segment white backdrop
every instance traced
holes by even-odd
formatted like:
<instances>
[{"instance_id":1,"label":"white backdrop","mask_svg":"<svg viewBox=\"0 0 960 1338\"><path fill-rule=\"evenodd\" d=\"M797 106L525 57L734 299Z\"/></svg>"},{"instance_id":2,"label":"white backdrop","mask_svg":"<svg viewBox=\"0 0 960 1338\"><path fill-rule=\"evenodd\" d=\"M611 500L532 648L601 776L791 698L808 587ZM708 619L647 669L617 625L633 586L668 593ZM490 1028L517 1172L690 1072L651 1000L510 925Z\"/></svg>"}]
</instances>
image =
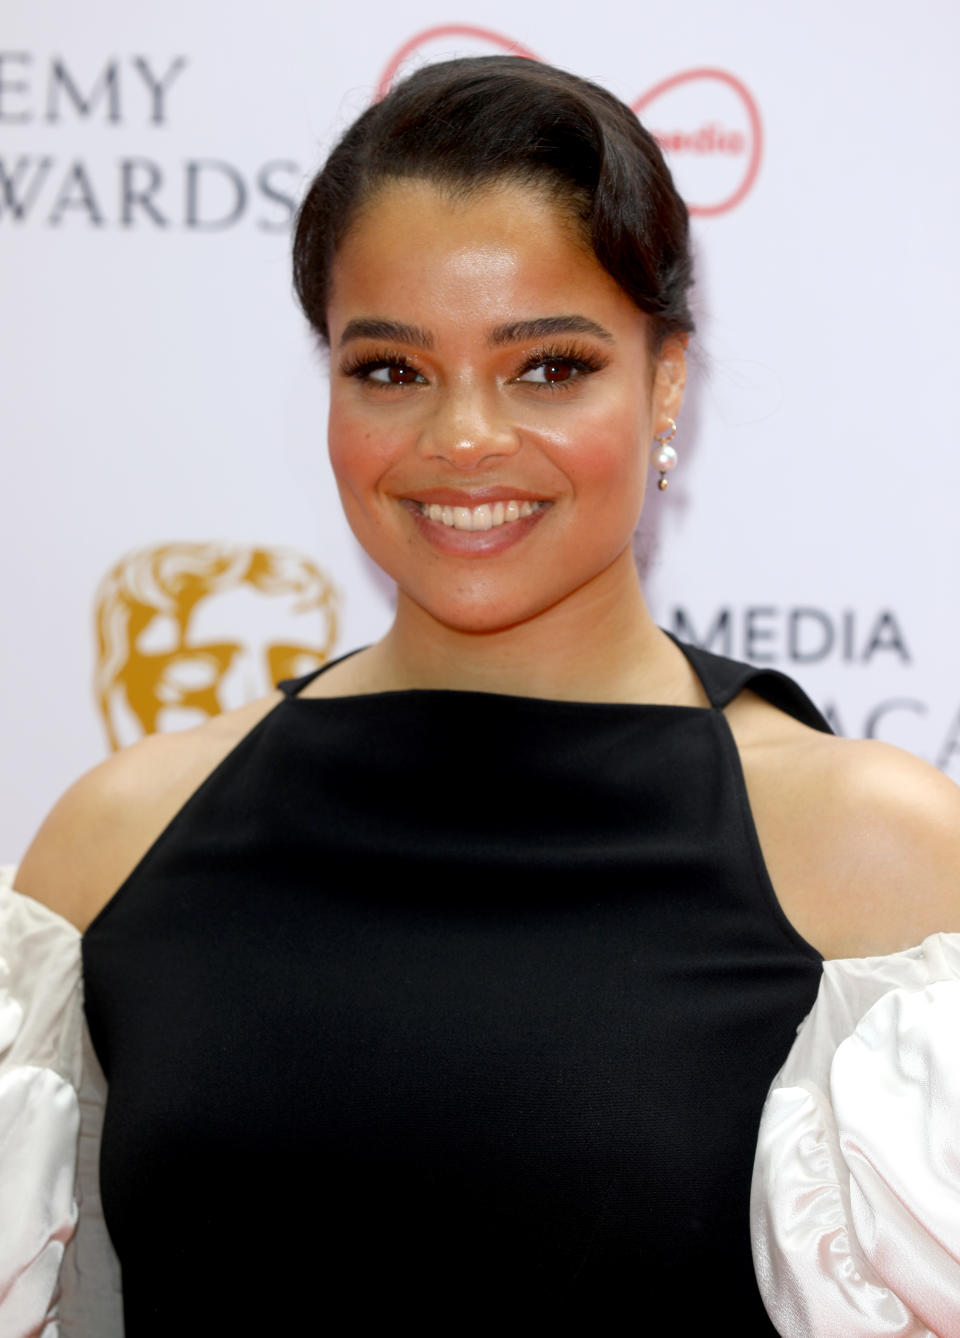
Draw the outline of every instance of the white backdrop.
<instances>
[{"instance_id":1,"label":"white backdrop","mask_svg":"<svg viewBox=\"0 0 960 1338\"><path fill-rule=\"evenodd\" d=\"M960 643L950 614L960 538L955 516L960 467L953 399L958 273L955 236L960 190L952 142L960 99L954 59L960 18L951 0L688 1L682 6L594 4L368 4L355 15L289 0L147 5L101 0L94 18L66 0L7 0L0 40L0 251L5 649L2 665L4 779L0 852L15 859L58 791L109 750L94 692L96 590L130 551L179 543L227 545L234 568L248 549L293 549L322 571L324 607L298 610L289 587L224 579L189 628L193 640L241 645L219 699L227 705L265 686L251 645L274 638L340 652L377 636L389 621L391 589L358 551L341 518L325 457L326 372L291 298L288 257L292 204L338 132L366 106L405 48L417 59L495 51L505 40L611 87L666 141L682 192L695 209L699 331L692 388L677 440L681 461L666 495L651 493L641 539L652 608L665 625L717 650L777 666L798 677L843 732L897 741L960 778ZM160 656L177 641L169 610L145 631L147 651ZM170 708L160 725L184 724L192 712ZM127 712L124 738L137 734L137 714Z\"/></svg>"}]
</instances>

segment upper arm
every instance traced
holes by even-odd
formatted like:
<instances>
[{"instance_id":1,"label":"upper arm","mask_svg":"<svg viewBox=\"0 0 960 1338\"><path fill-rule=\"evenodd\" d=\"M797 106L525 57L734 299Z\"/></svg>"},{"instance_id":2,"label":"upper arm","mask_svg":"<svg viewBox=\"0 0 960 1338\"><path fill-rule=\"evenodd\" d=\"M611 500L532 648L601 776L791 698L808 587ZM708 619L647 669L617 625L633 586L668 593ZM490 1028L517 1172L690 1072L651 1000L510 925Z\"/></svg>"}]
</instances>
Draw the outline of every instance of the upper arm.
<instances>
[{"instance_id":1,"label":"upper arm","mask_svg":"<svg viewBox=\"0 0 960 1338\"><path fill-rule=\"evenodd\" d=\"M931 932L960 932L960 787L930 765L890 745L874 742L848 743L848 756L828 788L837 812L831 828L837 853L833 892L848 909L846 931L853 940L864 939L866 952L894 952L918 943Z\"/></svg>"}]
</instances>

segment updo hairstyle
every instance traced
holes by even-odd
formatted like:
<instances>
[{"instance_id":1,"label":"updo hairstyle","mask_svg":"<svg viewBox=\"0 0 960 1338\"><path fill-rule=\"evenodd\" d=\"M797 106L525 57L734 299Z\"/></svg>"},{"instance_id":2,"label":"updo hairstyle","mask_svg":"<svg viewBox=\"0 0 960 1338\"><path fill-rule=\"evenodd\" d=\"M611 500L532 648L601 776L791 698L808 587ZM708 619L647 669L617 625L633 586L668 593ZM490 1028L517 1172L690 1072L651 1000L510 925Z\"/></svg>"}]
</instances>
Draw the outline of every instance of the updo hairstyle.
<instances>
[{"instance_id":1,"label":"updo hairstyle","mask_svg":"<svg viewBox=\"0 0 960 1338\"><path fill-rule=\"evenodd\" d=\"M325 343L329 342L327 315L333 259L361 209L383 184L397 179L420 179L460 195L500 182L547 191L568 213L599 261L640 310L651 316L651 338L656 351L668 335L693 331L694 325L686 299L692 276L687 213L655 140L626 105L599 86L565 71L523 57L489 56L430 64L416 71L363 113L344 134L310 187L298 214L293 249L295 290L310 324Z\"/></svg>"}]
</instances>

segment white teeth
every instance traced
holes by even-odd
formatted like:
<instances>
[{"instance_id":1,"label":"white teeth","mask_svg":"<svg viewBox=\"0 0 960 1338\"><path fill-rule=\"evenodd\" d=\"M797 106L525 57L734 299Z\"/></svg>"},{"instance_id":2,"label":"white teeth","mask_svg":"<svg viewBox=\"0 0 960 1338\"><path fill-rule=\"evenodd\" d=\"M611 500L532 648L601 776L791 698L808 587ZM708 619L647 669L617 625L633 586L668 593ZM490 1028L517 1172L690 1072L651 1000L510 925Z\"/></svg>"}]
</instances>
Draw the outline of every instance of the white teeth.
<instances>
[{"instance_id":1,"label":"white teeth","mask_svg":"<svg viewBox=\"0 0 960 1338\"><path fill-rule=\"evenodd\" d=\"M420 504L421 513L430 520L464 531L484 531L531 515L542 507L543 503L511 500L505 503L483 504L473 508L442 506L435 504Z\"/></svg>"}]
</instances>

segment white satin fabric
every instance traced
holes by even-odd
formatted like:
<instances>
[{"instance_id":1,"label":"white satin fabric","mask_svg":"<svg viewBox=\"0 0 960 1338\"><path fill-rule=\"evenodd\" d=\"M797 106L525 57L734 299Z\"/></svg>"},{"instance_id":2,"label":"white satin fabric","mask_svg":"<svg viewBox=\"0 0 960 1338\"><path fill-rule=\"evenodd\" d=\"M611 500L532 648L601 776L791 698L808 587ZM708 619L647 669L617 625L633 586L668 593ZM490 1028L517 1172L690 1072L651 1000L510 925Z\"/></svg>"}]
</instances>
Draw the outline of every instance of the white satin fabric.
<instances>
[{"instance_id":1,"label":"white satin fabric","mask_svg":"<svg viewBox=\"0 0 960 1338\"><path fill-rule=\"evenodd\" d=\"M773 1322L784 1338L903 1338L960 1338L960 934L930 936L921 946L889 956L826 961L818 997L768 1095L761 1122L751 1198L754 1260L761 1291Z\"/></svg>"},{"instance_id":2,"label":"white satin fabric","mask_svg":"<svg viewBox=\"0 0 960 1338\"><path fill-rule=\"evenodd\" d=\"M98 1189L99 1142L106 1084L86 1035L82 1008L80 936L73 926L40 904L13 891L11 868L0 869L0 1338L121 1338L123 1332L119 1270L103 1222Z\"/></svg>"}]
</instances>

